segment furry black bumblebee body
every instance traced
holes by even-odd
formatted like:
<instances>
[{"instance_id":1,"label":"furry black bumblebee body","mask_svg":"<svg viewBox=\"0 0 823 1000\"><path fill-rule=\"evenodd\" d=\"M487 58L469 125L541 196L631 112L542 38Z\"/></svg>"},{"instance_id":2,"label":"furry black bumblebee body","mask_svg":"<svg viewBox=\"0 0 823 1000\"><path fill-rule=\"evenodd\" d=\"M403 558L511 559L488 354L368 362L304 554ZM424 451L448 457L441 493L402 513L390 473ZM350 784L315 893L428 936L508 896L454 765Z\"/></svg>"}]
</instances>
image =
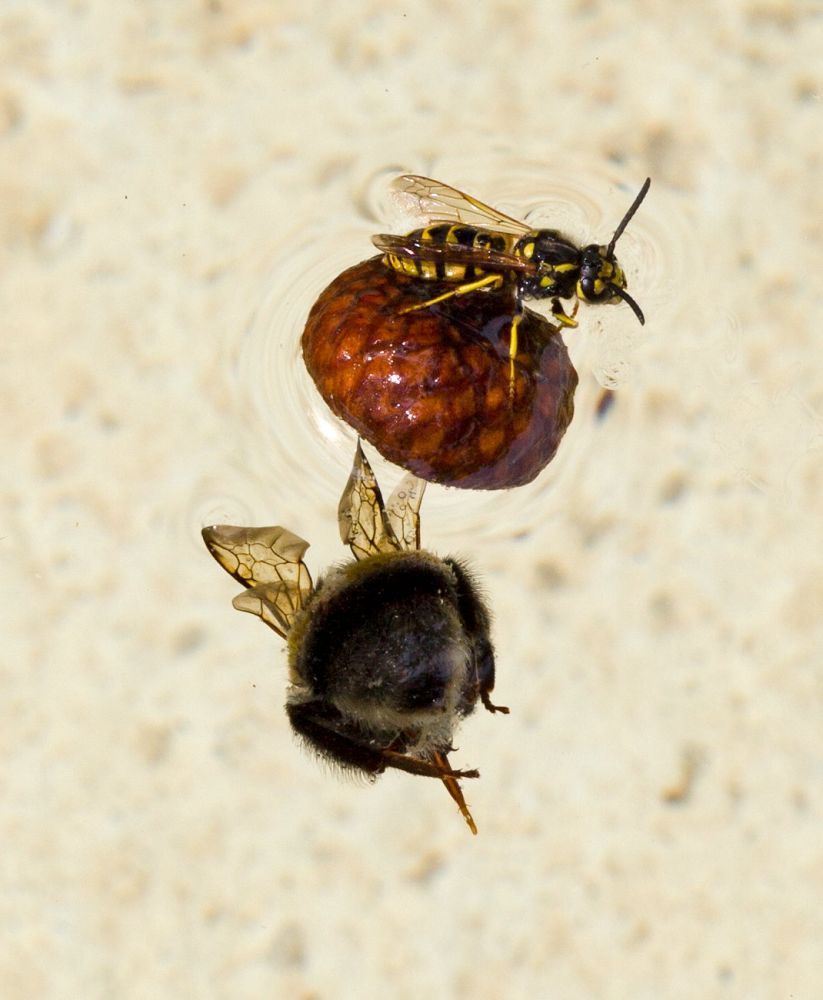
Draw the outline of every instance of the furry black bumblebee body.
<instances>
[{"instance_id":1,"label":"furry black bumblebee body","mask_svg":"<svg viewBox=\"0 0 823 1000\"><path fill-rule=\"evenodd\" d=\"M354 466L339 505L340 533L356 560L331 567L314 586L302 557L309 545L286 529L215 526L202 530L205 543L218 562L247 588L233 601L236 608L254 613L288 640L290 686L285 709L296 733L321 757L341 767L376 777L389 767L442 780L473 831L477 831L457 779L479 776L476 770L453 770L448 760L456 724L472 712L479 699L489 711L508 711L491 704L495 668L488 611L468 570L459 560L439 557L419 548L419 509L426 484L412 475L405 476L385 505L369 463L358 445Z\"/></svg>"}]
</instances>

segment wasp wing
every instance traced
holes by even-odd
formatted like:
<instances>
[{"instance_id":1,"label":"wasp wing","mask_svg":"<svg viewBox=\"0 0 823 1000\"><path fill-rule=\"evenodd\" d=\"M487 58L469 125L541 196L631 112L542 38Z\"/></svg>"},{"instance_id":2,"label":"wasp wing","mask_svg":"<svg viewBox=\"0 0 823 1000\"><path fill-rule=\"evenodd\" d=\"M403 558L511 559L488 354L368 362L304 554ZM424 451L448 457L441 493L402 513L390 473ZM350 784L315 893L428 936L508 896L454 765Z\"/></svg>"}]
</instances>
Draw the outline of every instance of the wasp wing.
<instances>
[{"instance_id":1,"label":"wasp wing","mask_svg":"<svg viewBox=\"0 0 823 1000\"><path fill-rule=\"evenodd\" d=\"M531 231L529 226L504 214L457 189L439 181L418 175L401 175L392 182L391 191L402 208L431 222L449 222L490 229L521 236Z\"/></svg>"},{"instance_id":2,"label":"wasp wing","mask_svg":"<svg viewBox=\"0 0 823 1000\"><path fill-rule=\"evenodd\" d=\"M414 237L385 234L377 234L372 237L372 242L376 248L384 252L411 259L464 265L490 271L502 271L533 272L537 269L534 263L526 259L507 252L458 244L423 242Z\"/></svg>"},{"instance_id":3,"label":"wasp wing","mask_svg":"<svg viewBox=\"0 0 823 1000\"><path fill-rule=\"evenodd\" d=\"M222 525L203 528L202 535L209 552L228 573L248 589L233 599L235 609L255 614L280 635L286 637L297 613L303 606L312 590L311 576L302 558L310 544L298 536L279 526L252 528Z\"/></svg>"},{"instance_id":4,"label":"wasp wing","mask_svg":"<svg viewBox=\"0 0 823 1000\"><path fill-rule=\"evenodd\" d=\"M372 469L362 450L359 439L352 471L342 494L338 509L338 522L342 541L350 547L356 559L361 560L380 553L389 553L401 551L403 547L387 516L383 498Z\"/></svg>"},{"instance_id":5,"label":"wasp wing","mask_svg":"<svg viewBox=\"0 0 823 1000\"><path fill-rule=\"evenodd\" d=\"M426 485L425 481L408 472L399 482L386 504L386 515L394 533L402 548L406 550L418 550L420 546L420 525L419 512Z\"/></svg>"}]
</instances>

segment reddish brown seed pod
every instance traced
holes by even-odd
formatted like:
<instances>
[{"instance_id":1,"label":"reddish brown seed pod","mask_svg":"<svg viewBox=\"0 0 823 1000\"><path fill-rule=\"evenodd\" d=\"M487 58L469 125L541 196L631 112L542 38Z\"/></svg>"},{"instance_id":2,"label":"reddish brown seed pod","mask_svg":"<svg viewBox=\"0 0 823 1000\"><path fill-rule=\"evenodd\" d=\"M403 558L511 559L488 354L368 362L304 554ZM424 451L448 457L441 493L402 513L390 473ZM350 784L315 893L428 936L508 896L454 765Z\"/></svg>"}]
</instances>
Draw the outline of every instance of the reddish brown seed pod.
<instances>
[{"instance_id":1,"label":"reddish brown seed pod","mask_svg":"<svg viewBox=\"0 0 823 1000\"><path fill-rule=\"evenodd\" d=\"M389 460L428 481L461 488L502 489L527 484L551 461L571 420L577 375L555 326L537 314L525 309L518 330L518 350L513 369L509 358L510 328L516 311L514 289L485 290L451 298L412 312L402 312L454 287L391 272L378 256L344 271L321 294L309 313L301 343L306 367L328 406Z\"/></svg>"}]
</instances>

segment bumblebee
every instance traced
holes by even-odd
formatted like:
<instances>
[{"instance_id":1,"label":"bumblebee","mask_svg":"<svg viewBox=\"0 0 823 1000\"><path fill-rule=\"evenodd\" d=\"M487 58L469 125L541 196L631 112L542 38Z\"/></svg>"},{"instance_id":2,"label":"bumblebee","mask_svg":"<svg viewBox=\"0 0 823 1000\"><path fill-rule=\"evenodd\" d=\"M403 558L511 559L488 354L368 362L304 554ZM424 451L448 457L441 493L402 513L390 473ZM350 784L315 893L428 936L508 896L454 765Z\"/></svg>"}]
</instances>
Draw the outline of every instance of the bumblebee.
<instances>
[{"instance_id":1,"label":"bumblebee","mask_svg":"<svg viewBox=\"0 0 823 1000\"><path fill-rule=\"evenodd\" d=\"M333 566L314 586L303 558L309 544L283 527L249 528L216 525L202 530L205 545L220 565L247 589L233 600L234 608L255 614L287 641L290 685L285 709L294 731L323 759L374 779L389 767L442 781L474 834L477 830L458 780L478 777L477 770L454 770L448 761L455 725L474 710L478 698L490 712L509 712L490 701L495 672L489 613L468 570L458 559L438 557L420 548L419 511L426 483L407 473L385 504L372 470L358 442L352 471L340 501L338 516L342 541L350 547L356 561Z\"/></svg>"},{"instance_id":2,"label":"bumblebee","mask_svg":"<svg viewBox=\"0 0 823 1000\"><path fill-rule=\"evenodd\" d=\"M578 302L597 303L623 301L628 304L641 324L645 322L642 310L626 290L626 276L613 254L615 245L648 192L651 181L648 177L606 246L591 244L581 248L554 229L533 229L445 183L417 175L401 175L391 186L397 197L430 220L428 225L402 236L381 234L372 237L373 244L384 253L384 264L399 273L429 281L454 282L454 288L404 311L426 308L451 297L508 284L514 286L518 311L521 315L523 299L552 299L552 317L563 327L575 327ZM509 354L512 361L517 353L517 315L512 323ZM566 314L560 299L577 298L572 314Z\"/></svg>"}]
</instances>

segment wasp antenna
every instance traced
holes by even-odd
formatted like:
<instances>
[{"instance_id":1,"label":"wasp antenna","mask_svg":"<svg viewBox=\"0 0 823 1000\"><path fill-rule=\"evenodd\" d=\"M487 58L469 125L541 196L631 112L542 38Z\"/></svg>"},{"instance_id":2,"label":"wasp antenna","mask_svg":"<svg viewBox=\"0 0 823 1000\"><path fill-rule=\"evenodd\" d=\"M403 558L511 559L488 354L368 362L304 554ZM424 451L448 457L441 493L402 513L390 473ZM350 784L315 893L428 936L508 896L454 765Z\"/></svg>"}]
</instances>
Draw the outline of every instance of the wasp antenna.
<instances>
[{"instance_id":1,"label":"wasp antenna","mask_svg":"<svg viewBox=\"0 0 823 1000\"><path fill-rule=\"evenodd\" d=\"M614 284L610 284L609 286L613 293L619 297L627 303L635 314L641 325L645 325L645 320L644 315L640 307L637 303L625 290Z\"/></svg>"},{"instance_id":2,"label":"wasp antenna","mask_svg":"<svg viewBox=\"0 0 823 1000\"><path fill-rule=\"evenodd\" d=\"M640 206L646 195L650 187L651 179L647 177L640 191L618 226L608 246L606 255L607 259L611 259L615 244L624 231L627 225Z\"/></svg>"}]
</instances>

